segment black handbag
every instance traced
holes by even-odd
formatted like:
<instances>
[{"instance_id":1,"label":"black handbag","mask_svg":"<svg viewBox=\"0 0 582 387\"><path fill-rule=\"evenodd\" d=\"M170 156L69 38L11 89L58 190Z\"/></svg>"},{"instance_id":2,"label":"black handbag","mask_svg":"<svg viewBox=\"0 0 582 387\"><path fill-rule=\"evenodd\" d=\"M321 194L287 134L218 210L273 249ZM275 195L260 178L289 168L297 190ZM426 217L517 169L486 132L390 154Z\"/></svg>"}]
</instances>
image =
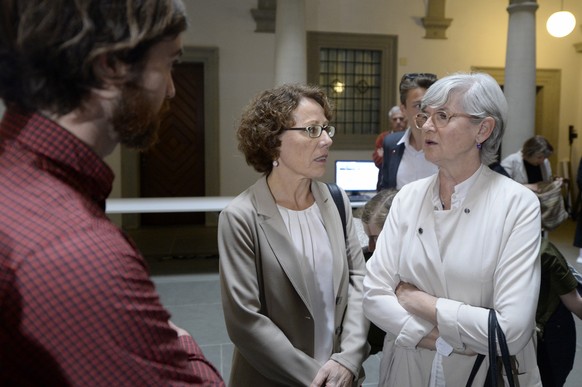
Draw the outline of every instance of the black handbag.
<instances>
[{"instance_id":1,"label":"black handbag","mask_svg":"<svg viewBox=\"0 0 582 387\"><path fill-rule=\"evenodd\" d=\"M519 386L517 368L515 356L510 356L505 336L497 321L495 310L491 309L489 313L488 328L488 339L489 359L490 361L488 373L484 386L488 386L495 387L504 384L500 366L504 368L510 387ZM473 381L485 357L483 354L479 354L472 369L466 385L468 387L472 386ZM501 355L499 358L497 355L497 343L499 343Z\"/></svg>"},{"instance_id":2,"label":"black handbag","mask_svg":"<svg viewBox=\"0 0 582 387\"><path fill-rule=\"evenodd\" d=\"M339 213L342 222L342 226L344 234L344 239L348 240L347 239L346 230L346 217L345 208L341 192L339 188L336 184L332 183L326 183ZM371 347L370 354L374 354L382 351L385 334L385 332L381 329L372 323L370 323L370 328L368 333L367 340Z\"/></svg>"}]
</instances>

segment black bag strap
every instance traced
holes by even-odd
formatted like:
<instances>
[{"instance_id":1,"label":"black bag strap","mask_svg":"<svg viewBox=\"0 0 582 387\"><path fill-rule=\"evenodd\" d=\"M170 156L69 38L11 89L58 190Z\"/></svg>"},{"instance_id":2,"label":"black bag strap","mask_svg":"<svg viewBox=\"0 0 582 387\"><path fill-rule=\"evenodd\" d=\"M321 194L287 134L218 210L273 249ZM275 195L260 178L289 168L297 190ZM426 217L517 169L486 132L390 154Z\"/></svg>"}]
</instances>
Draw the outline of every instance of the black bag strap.
<instances>
[{"instance_id":1,"label":"black bag strap","mask_svg":"<svg viewBox=\"0 0 582 387\"><path fill-rule=\"evenodd\" d=\"M347 239L346 226L346 215L344 203L342 195L340 190L338 186L334 183L326 183L331 195L338 210L342 223L342 227L344 235L344 239Z\"/></svg>"},{"instance_id":2,"label":"black bag strap","mask_svg":"<svg viewBox=\"0 0 582 387\"><path fill-rule=\"evenodd\" d=\"M489 378L491 387L497 387L497 346L496 342L497 328L497 322L496 315L493 309L490 309L488 323L488 337L489 341L488 344L490 364L489 367Z\"/></svg>"},{"instance_id":3,"label":"black bag strap","mask_svg":"<svg viewBox=\"0 0 582 387\"><path fill-rule=\"evenodd\" d=\"M497 386L497 342L499 343L502 361L508 381L510 387L515 387L514 374L511 364L510 356L505 336L503 331L497 321L496 314L494 310L490 308L488 322L488 341L489 359L490 363L485 386ZM466 387L472 386L473 381L483 361L485 356L480 353L477 357L467 382Z\"/></svg>"},{"instance_id":4,"label":"black bag strap","mask_svg":"<svg viewBox=\"0 0 582 387\"><path fill-rule=\"evenodd\" d=\"M469 378L467 382L466 387L471 387L474 379L485 357L486 356L482 354L478 354L475 362L470 374Z\"/></svg>"},{"instance_id":5,"label":"black bag strap","mask_svg":"<svg viewBox=\"0 0 582 387\"><path fill-rule=\"evenodd\" d=\"M515 387L514 377L513 372L511 364L510 355L504 332L496 321L496 326L498 342L500 347L501 355L502 362L508 379L509 384L511 387ZM492 309L491 313L495 316L495 313Z\"/></svg>"}]
</instances>

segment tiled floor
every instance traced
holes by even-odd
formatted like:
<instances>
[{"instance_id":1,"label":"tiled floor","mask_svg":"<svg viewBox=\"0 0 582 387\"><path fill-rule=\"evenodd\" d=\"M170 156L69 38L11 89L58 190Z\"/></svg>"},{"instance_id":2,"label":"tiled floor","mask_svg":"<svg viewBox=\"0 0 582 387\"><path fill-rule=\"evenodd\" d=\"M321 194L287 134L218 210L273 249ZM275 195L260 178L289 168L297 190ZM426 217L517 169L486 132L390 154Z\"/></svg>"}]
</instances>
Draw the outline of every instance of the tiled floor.
<instances>
[{"instance_id":1,"label":"tiled floor","mask_svg":"<svg viewBox=\"0 0 582 387\"><path fill-rule=\"evenodd\" d=\"M218 367L224 378L228 380L231 362L232 345L226 332L220 301L220 293L218 279L218 257L206 254L200 258L186 255L183 259L148 258L153 279L156 284L162 301L172 314L172 319L175 323L191 332L202 348L206 356ZM569 221L550 234L550 238L574 266L582 270L582 265L575 263L578 251L572 244L575 222ZM567 387L582 386L582 323L576 318L577 329L579 333L577 337L577 355L574 369L568 378ZM374 355L368 359L364 365L367 376L364 386L376 386L378 381L379 355Z\"/></svg>"}]
</instances>

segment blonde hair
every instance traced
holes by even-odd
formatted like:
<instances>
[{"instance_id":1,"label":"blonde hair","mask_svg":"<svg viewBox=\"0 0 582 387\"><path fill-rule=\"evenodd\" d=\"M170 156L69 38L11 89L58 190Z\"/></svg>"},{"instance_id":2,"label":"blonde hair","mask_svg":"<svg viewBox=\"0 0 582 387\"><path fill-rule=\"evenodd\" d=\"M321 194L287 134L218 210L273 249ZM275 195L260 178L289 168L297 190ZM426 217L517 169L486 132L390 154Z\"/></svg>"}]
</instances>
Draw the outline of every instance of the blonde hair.
<instances>
[{"instance_id":1,"label":"blonde hair","mask_svg":"<svg viewBox=\"0 0 582 387\"><path fill-rule=\"evenodd\" d=\"M380 229L382 229L391 207L394 198L398 191L395 189L387 189L379 192L364 205L361 217L362 222L368 225L373 224Z\"/></svg>"}]
</instances>

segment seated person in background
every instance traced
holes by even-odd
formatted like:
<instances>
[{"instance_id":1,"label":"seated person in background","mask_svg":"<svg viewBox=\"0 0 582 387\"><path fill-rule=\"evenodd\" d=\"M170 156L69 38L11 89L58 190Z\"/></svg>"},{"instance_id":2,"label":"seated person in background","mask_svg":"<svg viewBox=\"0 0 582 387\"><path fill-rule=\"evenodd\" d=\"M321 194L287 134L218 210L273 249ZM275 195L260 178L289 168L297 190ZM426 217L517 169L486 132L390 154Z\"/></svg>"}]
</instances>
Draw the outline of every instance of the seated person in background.
<instances>
[{"instance_id":1,"label":"seated person in background","mask_svg":"<svg viewBox=\"0 0 582 387\"><path fill-rule=\"evenodd\" d=\"M362 224L364 231L368 237L368 249L364 256L367 260L373 253L375 249L377 239L382 229L389 212L392 201L398 191L393 189L388 189L379 192L365 204L361 217ZM371 346L371 355L382 351L385 332L373 324L370 324L370 328L368 336L368 341Z\"/></svg>"},{"instance_id":2,"label":"seated person in background","mask_svg":"<svg viewBox=\"0 0 582 387\"><path fill-rule=\"evenodd\" d=\"M375 149L372 155L372 158L376 166L381 169L382 165L383 155L383 141L385 136L391 133L403 131L407 128L408 124L407 120L401 110L399 106L393 106L389 111L388 115L391 125L391 130L380 133L376 139L375 144Z\"/></svg>"},{"instance_id":3,"label":"seated person in background","mask_svg":"<svg viewBox=\"0 0 582 387\"><path fill-rule=\"evenodd\" d=\"M550 182L552 179L552 173L550 163L548 159L553 154L553 146L542 136L536 135L525 142L521 150L508 156L502 160L501 165L510 177L516 181L526 186L534 191L538 191L538 183L543 182Z\"/></svg>"},{"instance_id":4,"label":"seated person in background","mask_svg":"<svg viewBox=\"0 0 582 387\"><path fill-rule=\"evenodd\" d=\"M382 229L394 197L398 191L393 189L389 189L380 192L370 199L363 207L361 218L362 224L364 231L368 237L368 250L366 256L367 259L374 252L376 241Z\"/></svg>"},{"instance_id":5,"label":"seated person in background","mask_svg":"<svg viewBox=\"0 0 582 387\"><path fill-rule=\"evenodd\" d=\"M413 125L415 116L419 112L421 100L427 90L437 79L436 75L428 73L406 73L401 79L399 87L401 104L400 108L407 118L408 127L405 131L395 132L384 137L383 146L383 160L377 184L378 191L390 188L400 189L407 183L436 174L438 170L436 165L426 160L423 148L423 133Z\"/></svg>"},{"instance_id":6,"label":"seated person in background","mask_svg":"<svg viewBox=\"0 0 582 387\"><path fill-rule=\"evenodd\" d=\"M548 239L543 238L541 248L541 278L540 291L536 316L536 323L538 331L537 360L543 386L562 387L573 366L576 348L576 331L572 313L582 320L582 299L577 290L578 283L571 271L566 260L560 252Z\"/></svg>"}]
</instances>

